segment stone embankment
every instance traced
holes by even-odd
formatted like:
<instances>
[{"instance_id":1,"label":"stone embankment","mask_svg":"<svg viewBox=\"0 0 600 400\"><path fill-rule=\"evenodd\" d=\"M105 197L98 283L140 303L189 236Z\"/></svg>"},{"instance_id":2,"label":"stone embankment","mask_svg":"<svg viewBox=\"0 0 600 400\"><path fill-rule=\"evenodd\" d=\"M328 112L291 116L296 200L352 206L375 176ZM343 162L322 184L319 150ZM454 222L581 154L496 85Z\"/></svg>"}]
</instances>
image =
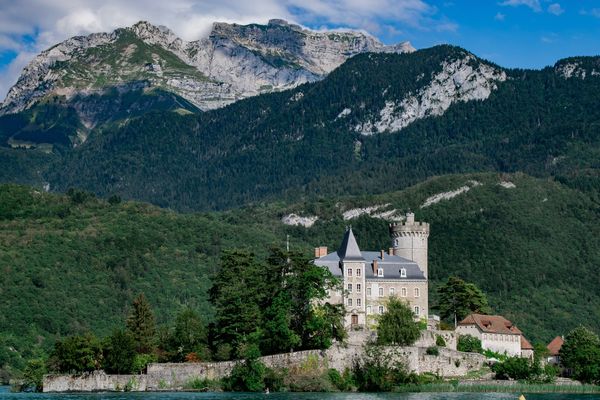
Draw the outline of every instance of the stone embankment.
<instances>
[{"instance_id":1,"label":"stone embankment","mask_svg":"<svg viewBox=\"0 0 600 400\"><path fill-rule=\"evenodd\" d=\"M183 390L194 380L223 378L229 374L238 361L199 363L154 363L148 365L147 373L142 375L108 375L101 371L80 375L48 375L44 377L44 392L65 392L120 391L124 390L138 391ZM431 372L444 377L456 377L465 376L468 371L481 369L485 362L485 357L481 354L456 352L456 336L450 332L437 332L426 331L415 346L388 348L390 356L406 364L409 370L419 373ZM308 364L322 369L333 368L341 372L347 368L351 368L355 360L363 355L364 348L359 342L360 333L352 334L348 346L335 346L327 350L312 350L266 356L260 359L266 366L279 369L284 368L292 370ZM448 347L440 347L438 356L426 354L427 347L434 345L438 334L445 338Z\"/></svg>"}]
</instances>

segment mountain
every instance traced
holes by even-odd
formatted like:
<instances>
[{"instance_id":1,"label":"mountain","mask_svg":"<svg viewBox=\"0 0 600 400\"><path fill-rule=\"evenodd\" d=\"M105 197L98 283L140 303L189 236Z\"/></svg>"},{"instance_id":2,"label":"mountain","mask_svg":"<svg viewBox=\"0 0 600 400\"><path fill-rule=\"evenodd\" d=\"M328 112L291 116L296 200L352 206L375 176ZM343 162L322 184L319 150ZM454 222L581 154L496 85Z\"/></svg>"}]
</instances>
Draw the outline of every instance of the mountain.
<instances>
[{"instance_id":1,"label":"mountain","mask_svg":"<svg viewBox=\"0 0 600 400\"><path fill-rule=\"evenodd\" d=\"M215 23L208 37L186 43L165 26L156 26L143 21L127 28L118 29L110 33L99 33L71 38L43 52L27 65L17 82L10 90L0 110L4 114L22 111L51 96L60 96L69 99L78 96L99 95L116 86L122 91L140 86L158 88L175 93L203 110L221 107L240 99L271 91L288 89L302 83L319 80L354 55L366 52L405 52L414 50L407 42L392 46L385 46L375 38L362 32L340 31L317 32L308 30L282 20L272 20L266 25L244 25Z\"/></svg>"},{"instance_id":2,"label":"mountain","mask_svg":"<svg viewBox=\"0 0 600 400\"><path fill-rule=\"evenodd\" d=\"M516 323L532 341L546 341L581 324L600 330L600 283L597 272L600 261L600 203L597 197L556 182L520 174L485 173L452 175L433 178L401 191L370 195L323 198L315 201L267 203L223 212L180 214L137 202L109 203L77 190L65 195L48 194L29 187L10 185L0 185L0 296L0 370L23 367L23 359L48 351L56 337L90 330L104 336L122 323L132 299L142 290L148 298L160 324L169 323L186 304L197 309L208 322L213 314L206 294L222 250L230 248L247 248L264 258L271 246L283 247L288 234L291 249L312 256L312 247L325 246L335 250L340 243L346 225L352 224L359 246L364 249L376 250L389 248L388 220L399 220L407 209L413 209L418 219L431 223L430 252L431 305L435 303L435 288L449 276L456 274L480 286L486 293L494 310Z\"/></svg>"},{"instance_id":3,"label":"mountain","mask_svg":"<svg viewBox=\"0 0 600 400\"><path fill-rule=\"evenodd\" d=\"M463 49L451 46L437 46L405 54L364 54L353 57L321 81L302 85L292 90L256 96L217 110L196 114L183 115L175 112L151 112L94 130L84 145L63 151L46 164L38 167L40 182L47 182L52 190L64 191L71 187L83 188L103 196L115 194L185 211L229 208L269 199L384 192L401 189L435 175L478 171L523 172L539 177L554 177L575 187L597 190L600 186L597 161L600 149L598 94L600 90L600 77L589 73L585 78L564 76L561 67L570 63L562 60L554 67L541 70L508 70L481 59Z\"/></svg>"}]
</instances>

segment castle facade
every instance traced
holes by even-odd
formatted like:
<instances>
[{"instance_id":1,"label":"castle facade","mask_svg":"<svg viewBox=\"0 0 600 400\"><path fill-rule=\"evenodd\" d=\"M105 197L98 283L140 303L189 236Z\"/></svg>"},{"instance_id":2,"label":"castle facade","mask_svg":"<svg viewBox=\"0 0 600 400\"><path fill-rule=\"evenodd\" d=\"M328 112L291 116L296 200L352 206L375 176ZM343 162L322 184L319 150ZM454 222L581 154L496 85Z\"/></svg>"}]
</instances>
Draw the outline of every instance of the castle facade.
<instances>
[{"instance_id":1,"label":"castle facade","mask_svg":"<svg viewBox=\"0 0 600 400\"><path fill-rule=\"evenodd\" d=\"M377 316L385 312L388 300L392 295L408 303L416 319L428 321L428 283L427 272L429 224L415 221L414 213L408 213L404 222L394 223L389 226L391 246L387 251L361 251L351 228L346 230L341 245L337 251L328 254L326 247L315 248L315 264L326 268L343 283L343 290L330 291L328 302L335 304L344 304L346 311L345 325L349 328L362 327L373 327L377 321Z\"/></svg>"}]
</instances>

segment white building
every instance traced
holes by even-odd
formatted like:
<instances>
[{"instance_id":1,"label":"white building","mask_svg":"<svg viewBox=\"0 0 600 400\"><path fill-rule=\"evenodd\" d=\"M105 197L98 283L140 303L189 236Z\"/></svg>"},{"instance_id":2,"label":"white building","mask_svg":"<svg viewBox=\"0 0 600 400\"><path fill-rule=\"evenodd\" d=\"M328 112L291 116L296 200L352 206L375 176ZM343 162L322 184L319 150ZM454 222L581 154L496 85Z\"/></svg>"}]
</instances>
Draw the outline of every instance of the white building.
<instances>
[{"instance_id":1,"label":"white building","mask_svg":"<svg viewBox=\"0 0 600 400\"><path fill-rule=\"evenodd\" d=\"M330 293L328 301L333 304L344 304L347 312L345 324L347 327L372 326L376 323L376 317L385 312L389 297L394 296L407 302L415 314L415 318L427 320L428 316L427 244L430 225L414 221L414 214L408 213L405 222L390 225L390 234L393 247L387 251L360 251L351 228L346 231L339 249L329 254L326 247L315 248L315 264L328 268L331 273L342 281L344 289Z\"/></svg>"},{"instance_id":2,"label":"white building","mask_svg":"<svg viewBox=\"0 0 600 400\"><path fill-rule=\"evenodd\" d=\"M512 322L501 316L495 315L470 314L457 325L456 332L460 335L470 335L480 339L483 350L490 350L502 354L506 354L510 356L516 356L531 357L534 350L522 333Z\"/></svg>"}]
</instances>

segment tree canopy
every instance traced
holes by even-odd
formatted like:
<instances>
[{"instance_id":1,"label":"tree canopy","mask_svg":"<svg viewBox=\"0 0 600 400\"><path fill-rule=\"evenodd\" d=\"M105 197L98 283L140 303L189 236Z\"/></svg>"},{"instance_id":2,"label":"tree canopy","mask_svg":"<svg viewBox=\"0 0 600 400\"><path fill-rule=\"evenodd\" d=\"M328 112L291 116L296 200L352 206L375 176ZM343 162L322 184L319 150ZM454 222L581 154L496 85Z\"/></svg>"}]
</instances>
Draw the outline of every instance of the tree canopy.
<instances>
[{"instance_id":1,"label":"tree canopy","mask_svg":"<svg viewBox=\"0 0 600 400\"><path fill-rule=\"evenodd\" d=\"M378 319L377 332L377 344L390 344L402 346L411 346L420 336L419 324L415 321L415 317L408 303L404 302L393 296L388 300L387 309Z\"/></svg>"},{"instance_id":2,"label":"tree canopy","mask_svg":"<svg viewBox=\"0 0 600 400\"><path fill-rule=\"evenodd\" d=\"M460 321L469 314L473 313L488 314L491 310L485 295L474 283L468 283L457 277L451 275L446 282L437 289L438 295L438 303L436 307L440 312L442 318L447 319L452 317L455 327L459 319Z\"/></svg>"}]
</instances>

